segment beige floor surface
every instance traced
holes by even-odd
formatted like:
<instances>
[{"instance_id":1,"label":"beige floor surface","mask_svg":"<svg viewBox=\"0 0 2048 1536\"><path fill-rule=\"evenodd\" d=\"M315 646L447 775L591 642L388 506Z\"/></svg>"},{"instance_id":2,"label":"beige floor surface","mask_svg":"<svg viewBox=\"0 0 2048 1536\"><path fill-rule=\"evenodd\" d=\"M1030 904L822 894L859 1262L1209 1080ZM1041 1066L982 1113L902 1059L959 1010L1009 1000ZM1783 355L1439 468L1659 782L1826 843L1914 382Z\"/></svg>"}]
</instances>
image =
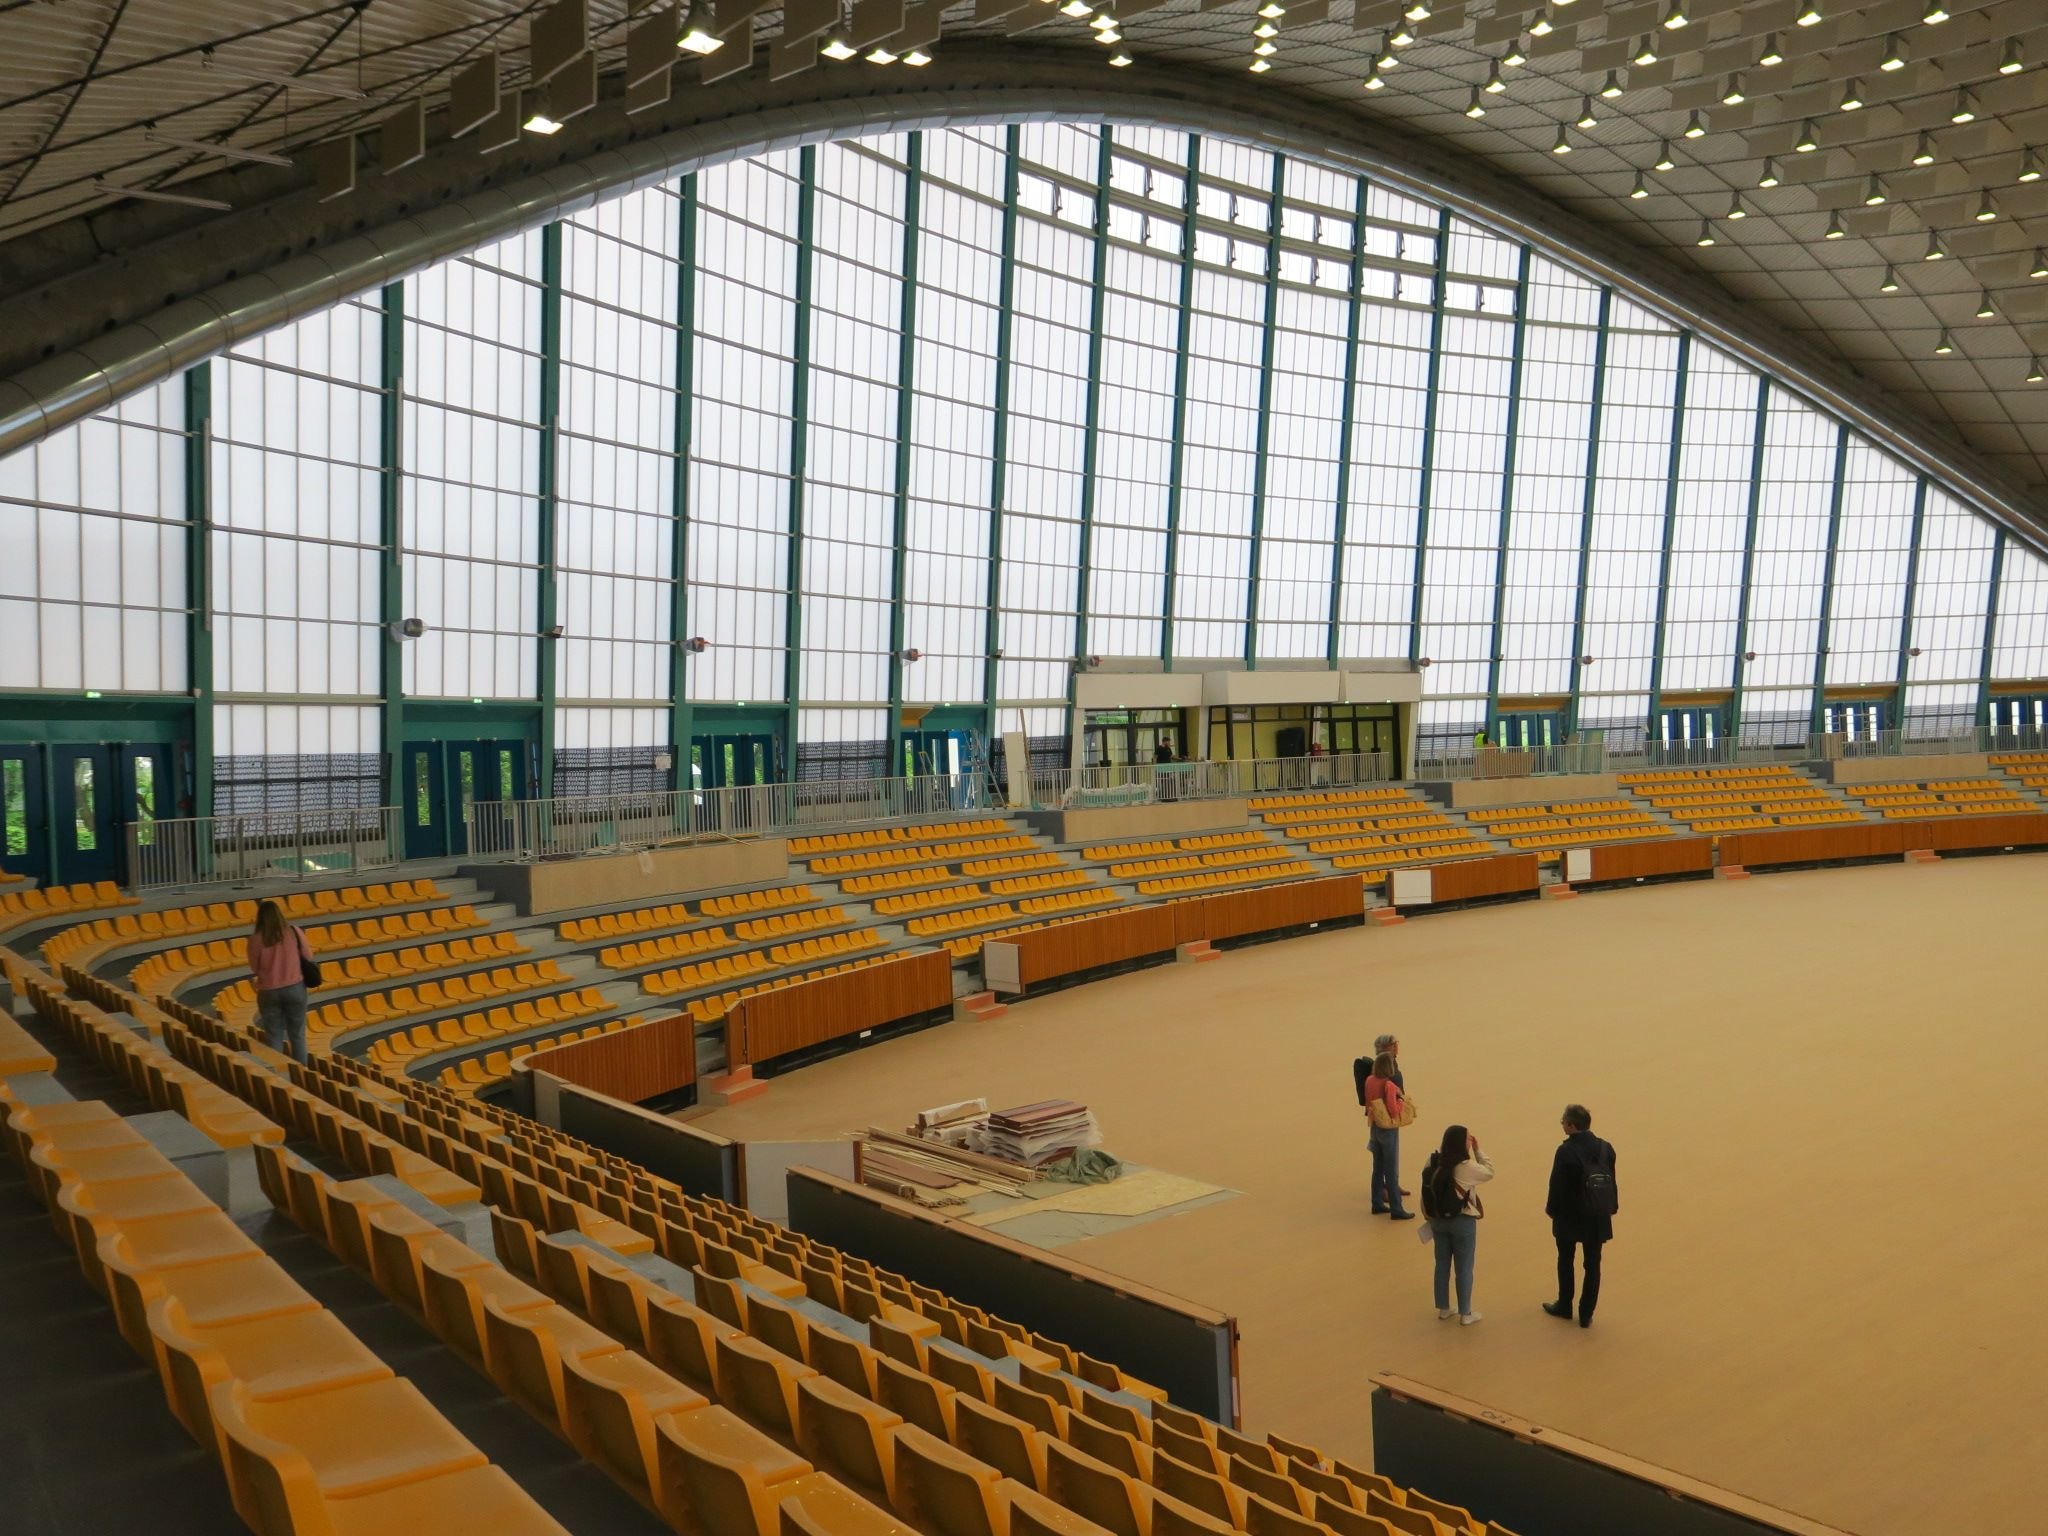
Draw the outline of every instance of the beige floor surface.
<instances>
[{"instance_id":1,"label":"beige floor surface","mask_svg":"<svg viewBox=\"0 0 2048 1536\"><path fill-rule=\"evenodd\" d=\"M790 1074L758 1100L699 1122L735 1137L805 1137L905 1122L916 1108L979 1094L998 1105L1069 1095L1093 1105L1114 1153L1245 1192L1242 1197L1062 1249L1063 1253L1235 1312L1241 1320L1244 1420L1352 1456L1369 1454L1367 1373L1389 1368L1868 1536L2048 1528L2048 1463L2028 1451L2048 1413L2048 1201L2034 1156L2048 1076L2040 987L2048 856L1785 874L1623 891L1422 918L1399 927L1317 935L1236 951L1214 964L1158 968L1026 1002L995 1022L930 1030ZM1397 1030L1421 1123L1403 1151L1410 1177L1448 1120L1473 1126L1496 1164L1478 1260L1478 1327L1438 1323L1415 1230L1366 1216L1364 1127L1351 1097L1350 1062L1382 1027ZM1622 1202L1599 1319L1586 1333L1538 1313L1553 1284L1554 1252L1541 1208L1560 1106L1581 1099L1618 1149Z\"/></svg>"}]
</instances>

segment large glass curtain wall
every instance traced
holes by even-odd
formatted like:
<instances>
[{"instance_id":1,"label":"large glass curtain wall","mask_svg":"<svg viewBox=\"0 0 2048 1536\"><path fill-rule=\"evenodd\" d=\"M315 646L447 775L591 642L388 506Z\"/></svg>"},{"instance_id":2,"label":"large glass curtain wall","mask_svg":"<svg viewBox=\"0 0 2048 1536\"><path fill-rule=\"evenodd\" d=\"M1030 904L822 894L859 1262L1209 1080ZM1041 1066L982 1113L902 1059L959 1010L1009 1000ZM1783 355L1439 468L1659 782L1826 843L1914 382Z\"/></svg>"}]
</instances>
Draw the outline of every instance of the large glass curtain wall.
<instances>
[{"instance_id":1,"label":"large glass curtain wall","mask_svg":"<svg viewBox=\"0 0 2048 1536\"><path fill-rule=\"evenodd\" d=\"M651 785L700 731L776 740L783 774L881 773L901 710L1062 745L1076 666L1092 656L1194 668L1394 661L1422 672L1421 749L1463 740L1507 710L1553 709L1572 727L1636 736L1670 703L1715 698L1750 739L1795 740L1819 719L1829 690L1885 691L1898 721L1948 727L1980 720L1993 687L2048 675L2048 578L2033 552L1790 391L1547 258L1388 187L1244 145L1143 128L1032 124L881 136L767 154L613 200L555 227L517 235L257 340L0 464L0 690L154 695L206 711L222 803L359 803L375 794L403 702L533 711L563 789ZM427 634L401 646L382 632L392 617L420 617Z\"/></svg>"}]
</instances>

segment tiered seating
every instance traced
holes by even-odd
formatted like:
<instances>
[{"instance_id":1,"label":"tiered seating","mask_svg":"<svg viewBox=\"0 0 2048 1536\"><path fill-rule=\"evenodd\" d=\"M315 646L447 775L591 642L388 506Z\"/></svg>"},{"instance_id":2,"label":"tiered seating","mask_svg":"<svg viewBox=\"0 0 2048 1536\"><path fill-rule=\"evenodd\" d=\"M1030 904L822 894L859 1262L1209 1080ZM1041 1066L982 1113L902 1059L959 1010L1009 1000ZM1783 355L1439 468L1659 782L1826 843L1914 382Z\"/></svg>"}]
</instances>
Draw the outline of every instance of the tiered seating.
<instances>
[{"instance_id":1,"label":"tiered seating","mask_svg":"<svg viewBox=\"0 0 2048 1536\"><path fill-rule=\"evenodd\" d=\"M227 930L245 934L253 923L257 901L245 899L131 913L70 927L43 944L44 958L53 964L65 959L84 965L106 950L154 940ZM293 922L383 908L419 905L446 899L432 878L397 883L286 892L276 897L287 918Z\"/></svg>"},{"instance_id":2,"label":"tiered seating","mask_svg":"<svg viewBox=\"0 0 2048 1536\"><path fill-rule=\"evenodd\" d=\"M323 990L352 985L369 985L403 977L489 963L529 952L513 932L500 930L442 943L355 955L329 961L323 968ZM222 989L213 996L213 1010L229 1022L245 1024L254 1020L256 1009L254 981L246 978Z\"/></svg>"},{"instance_id":3,"label":"tiered seating","mask_svg":"<svg viewBox=\"0 0 2048 1536\"><path fill-rule=\"evenodd\" d=\"M472 1056L442 1069L438 1077L440 1085L462 1095L473 1096L501 1082L509 1075L512 1063L527 1055L615 1033L643 1023L640 1014L613 1019L557 1034L520 1040L504 1050L492 1051L481 1057Z\"/></svg>"},{"instance_id":4,"label":"tiered seating","mask_svg":"<svg viewBox=\"0 0 2048 1536\"><path fill-rule=\"evenodd\" d=\"M385 1070L400 1071L414 1060L507 1035L518 1034L599 1014L609 1006L598 987L587 986L441 1020L438 1024L421 1023L373 1042L364 1055Z\"/></svg>"},{"instance_id":5,"label":"tiered seating","mask_svg":"<svg viewBox=\"0 0 2048 1536\"><path fill-rule=\"evenodd\" d=\"M121 891L113 882L91 883L0 892L0 931L30 923L68 916L80 912L138 905L137 898Z\"/></svg>"},{"instance_id":6,"label":"tiered seating","mask_svg":"<svg viewBox=\"0 0 2048 1536\"><path fill-rule=\"evenodd\" d=\"M971 856L1029 852L1036 846L1028 835L1002 834L941 843L912 844L836 855L814 856L810 859L811 873L829 875L858 874L874 871L903 869L914 866L950 862Z\"/></svg>"},{"instance_id":7,"label":"tiered seating","mask_svg":"<svg viewBox=\"0 0 2048 1536\"><path fill-rule=\"evenodd\" d=\"M471 905L459 904L301 928L310 950L317 956L360 950L387 943L398 943L487 926ZM200 975L246 965L246 933L232 938L217 939L150 956L138 964L132 974L136 987L148 996L166 996Z\"/></svg>"},{"instance_id":8,"label":"tiered seating","mask_svg":"<svg viewBox=\"0 0 2048 1536\"><path fill-rule=\"evenodd\" d=\"M1006 831L1009 823L999 817L929 823L912 826L893 826L791 838L787 844L791 856L798 857L887 847L907 843L928 843L983 836Z\"/></svg>"},{"instance_id":9,"label":"tiered seating","mask_svg":"<svg viewBox=\"0 0 2048 1536\"><path fill-rule=\"evenodd\" d=\"M1466 821L1479 824L1489 836L1505 839L1517 851L1553 850L1601 842L1631 840L1671 835L1673 829L1629 799L1604 799L1464 811Z\"/></svg>"},{"instance_id":10,"label":"tiered seating","mask_svg":"<svg viewBox=\"0 0 2048 1536\"><path fill-rule=\"evenodd\" d=\"M1250 808L1268 830L1275 831L1341 870L1359 872L1365 884L1381 884L1392 867L1483 855L1496 850L1448 814L1403 788L1388 787L1263 796L1251 801Z\"/></svg>"},{"instance_id":11,"label":"tiered seating","mask_svg":"<svg viewBox=\"0 0 2048 1536\"><path fill-rule=\"evenodd\" d=\"M1160 878L1138 880L1136 888L1143 895L1161 895L1197 893L1311 877L1317 873L1316 867L1302 860L1287 858L1283 853L1278 861L1269 860L1243 870L1171 875Z\"/></svg>"},{"instance_id":12,"label":"tiered seating","mask_svg":"<svg viewBox=\"0 0 2048 1536\"><path fill-rule=\"evenodd\" d=\"M564 921L557 932L564 941L583 942L682 927L693 919L688 903L678 902ZM762 913L801 909L816 901L808 886L792 885L773 889L705 899L700 905L700 916L728 917L746 913Z\"/></svg>"},{"instance_id":13,"label":"tiered seating","mask_svg":"<svg viewBox=\"0 0 2048 1536\"><path fill-rule=\"evenodd\" d=\"M697 991L732 979L876 948L883 942L872 928L840 931L769 947L765 950L749 950L640 977L641 988L654 996L670 996Z\"/></svg>"},{"instance_id":14,"label":"tiered seating","mask_svg":"<svg viewBox=\"0 0 2048 1536\"><path fill-rule=\"evenodd\" d=\"M1010 902L994 903L910 919L905 926L911 934L922 937L981 928L1026 914L1051 913L1116 904L1117 894L1099 886Z\"/></svg>"},{"instance_id":15,"label":"tiered seating","mask_svg":"<svg viewBox=\"0 0 2048 1536\"><path fill-rule=\"evenodd\" d=\"M787 885L770 889L705 898L700 904L701 915L709 917L732 917L809 904L814 899L807 885Z\"/></svg>"},{"instance_id":16,"label":"tiered seating","mask_svg":"<svg viewBox=\"0 0 2048 1536\"><path fill-rule=\"evenodd\" d=\"M730 935L721 924L605 948L599 952L600 963L614 969L629 970L688 955L702 954L732 946L735 942L752 941L836 927L847 921L843 908L836 906L815 907L739 922Z\"/></svg>"},{"instance_id":17,"label":"tiered seating","mask_svg":"<svg viewBox=\"0 0 2048 1536\"><path fill-rule=\"evenodd\" d=\"M389 991L355 994L308 1011L308 1039L326 1045L345 1032L437 1016L474 1003L568 983L571 979L558 960L548 959L397 987Z\"/></svg>"},{"instance_id":18,"label":"tiered seating","mask_svg":"<svg viewBox=\"0 0 2048 1536\"><path fill-rule=\"evenodd\" d=\"M748 997L889 960L896 957L891 952L866 955L826 966L808 969L799 974L777 978L691 999L686 1005L694 1021L701 1025L716 1023L726 1015L736 1003Z\"/></svg>"},{"instance_id":19,"label":"tiered seating","mask_svg":"<svg viewBox=\"0 0 2048 1536\"><path fill-rule=\"evenodd\" d=\"M1860 803L1865 810L1879 813L1886 819L1904 819L1955 815L2024 813L2038 808L2007 783L1989 777L1952 780L1843 787L1844 794Z\"/></svg>"},{"instance_id":20,"label":"tiered seating","mask_svg":"<svg viewBox=\"0 0 2048 1536\"><path fill-rule=\"evenodd\" d=\"M2039 792L2048 791L2048 751L1993 753L1989 759L1990 765L2010 775L2026 787Z\"/></svg>"},{"instance_id":21,"label":"tiered seating","mask_svg":"<svg viewBox=\"0 0 2048 1536\"><path fill-rule=\"evenodd\" d=\"M1847 807L1797 770L1765 765L1738 767L1640 770L1618 776L1623 788L1699 834L1854 822L1864 819L1860 811Z\"/></svg>"}]
</instances>

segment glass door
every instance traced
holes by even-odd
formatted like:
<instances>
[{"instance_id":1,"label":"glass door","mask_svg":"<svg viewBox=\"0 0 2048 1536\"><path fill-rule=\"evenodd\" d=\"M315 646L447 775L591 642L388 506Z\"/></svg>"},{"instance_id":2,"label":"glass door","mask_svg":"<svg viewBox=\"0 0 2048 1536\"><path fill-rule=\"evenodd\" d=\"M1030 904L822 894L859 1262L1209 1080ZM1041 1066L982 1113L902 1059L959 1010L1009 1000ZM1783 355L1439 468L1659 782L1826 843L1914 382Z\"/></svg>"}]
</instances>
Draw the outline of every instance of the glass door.
<instances>
[{"instance_id":1,"label":"glass door","mask_svg":"<svg viewBox=\"0 0 2048 1536\"><path fill-rule=\"evenodd\" d=\"M447 791L443 768L444 744L435 740L407 742L401 757L401 780L403 791L406 857L410 859L444 857L450 852L447 823Z\"/></svg>"},{"instance_id":2,"label":"glass door","mask_svg":"<svg viewBox=\"0 0 2048 1536\"><path fill-rule=\"evenodd\" d=\"M63 884L117 880L122 861L119 818L116 814L120 796L112 748L104 745L54 745L50 750L56 832L52 879Z\"/></svg>"},{"instance_id":3,"label":"glass door","mask_svg":"<svg viewBox=\"0 0 2048 1536\"><path fill-rule=\"evenodd\" d=\"M0 870L46 882L50 879L46 832L48 808L44 798L41 748L24 745L0 745Z\"/></svg>"}]
</instances>

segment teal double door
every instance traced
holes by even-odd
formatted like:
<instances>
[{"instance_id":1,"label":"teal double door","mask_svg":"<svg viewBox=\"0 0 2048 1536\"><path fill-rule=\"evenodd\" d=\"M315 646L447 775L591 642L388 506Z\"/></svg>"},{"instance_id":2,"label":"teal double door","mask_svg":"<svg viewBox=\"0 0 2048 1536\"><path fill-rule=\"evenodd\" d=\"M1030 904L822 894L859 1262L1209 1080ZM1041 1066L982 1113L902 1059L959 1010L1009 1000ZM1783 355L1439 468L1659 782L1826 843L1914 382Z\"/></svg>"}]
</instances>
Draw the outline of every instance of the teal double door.
<instances>
[{"instance_id":1,"label":"teal double door","mask_svg":"<svg viewBox=\"0 0 2048 1536\"><path fill-rule=\"evenodd\" d=\"M175 792L176 775L173 748L164 741L0 743L0 870L33 877L45 885L129 880L128 843L131 831L140 844L150 842L156 820L182 814Z\"/></svg>"},{"instance_id":2,"label":"teal double door","mask_svg":"<svg viewBox=\"0 0 2048 1536\"><path fill-rule=\"evenodd\" d=\"M531 797L535 791L533 779L533 747L525 738L409 740L401 750L398 768L398 796L405 822L405 851L408 858L455 857L472 852L469 828L472 813L486 814L493 804Z\"/></svg>"}]
</instances>

